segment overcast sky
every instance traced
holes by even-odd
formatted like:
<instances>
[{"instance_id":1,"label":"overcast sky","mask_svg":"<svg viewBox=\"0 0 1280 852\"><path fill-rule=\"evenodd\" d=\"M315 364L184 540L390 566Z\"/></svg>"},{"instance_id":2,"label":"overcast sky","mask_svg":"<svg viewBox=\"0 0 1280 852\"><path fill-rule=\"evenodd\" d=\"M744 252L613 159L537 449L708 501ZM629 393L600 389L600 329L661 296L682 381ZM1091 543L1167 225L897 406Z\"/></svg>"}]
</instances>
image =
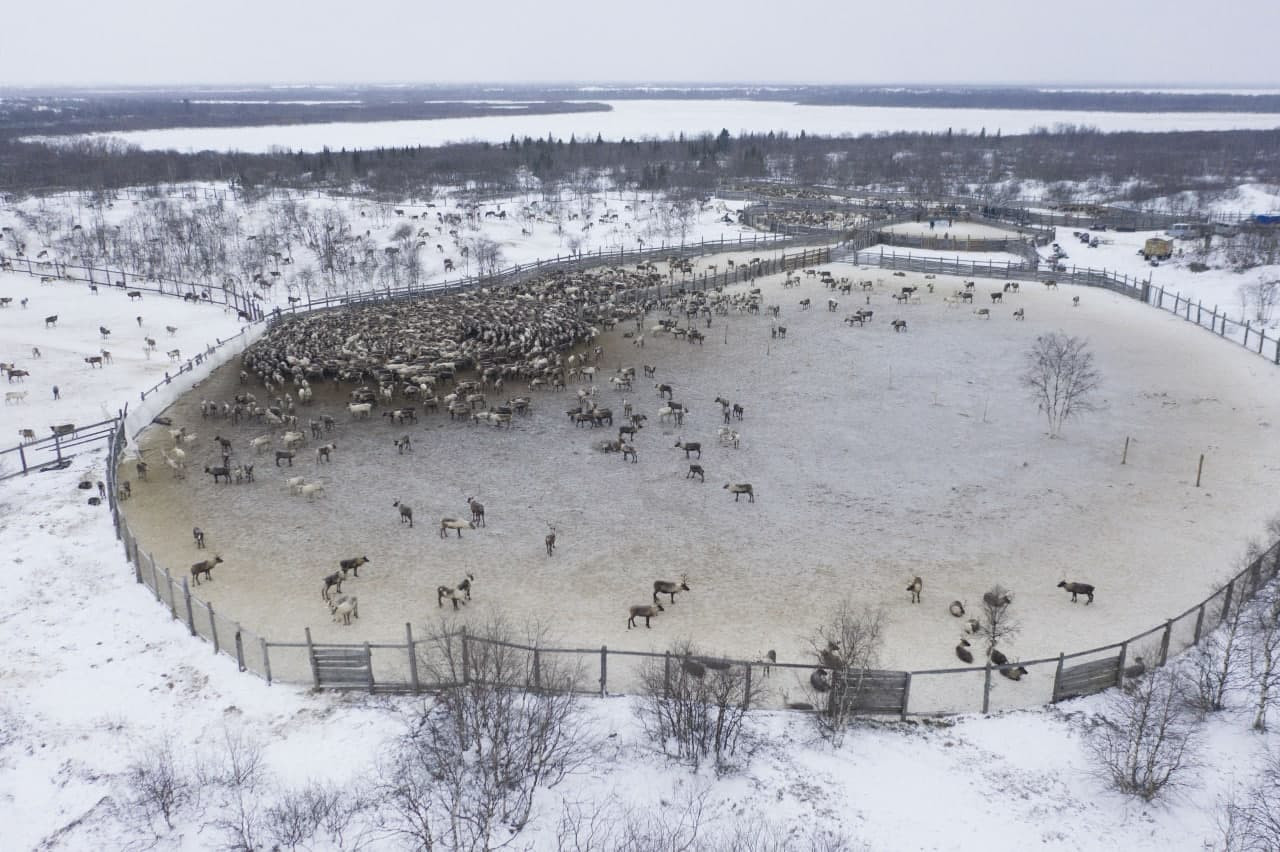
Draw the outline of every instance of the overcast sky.
<instances>
[{"instance_id":1,"label":"overcast sky","mask_svg":"<svg viewBox=\"0 0 1280 852\"><path fill-rule=\"evenodd\" d=\"M1280 0L1068 0L1052 3L1017 0L872 0L717 0L549 0L514 2L504 0L225 0L20 0L7 4L0 25L0 86L108 84L378 82L764 82L874 84L885 83L1048 83L1279 86L1277 37L1280 33Z\"/></svg>"}]
</instances>

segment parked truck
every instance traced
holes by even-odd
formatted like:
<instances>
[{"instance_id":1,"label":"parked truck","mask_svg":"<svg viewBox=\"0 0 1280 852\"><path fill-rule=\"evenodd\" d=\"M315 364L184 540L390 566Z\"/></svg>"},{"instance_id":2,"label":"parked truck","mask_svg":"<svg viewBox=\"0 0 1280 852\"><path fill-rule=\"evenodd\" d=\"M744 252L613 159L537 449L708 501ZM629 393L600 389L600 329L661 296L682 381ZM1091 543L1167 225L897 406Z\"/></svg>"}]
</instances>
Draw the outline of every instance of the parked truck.
<instances>
[{"instance_id":1,"label":"parked truck","mask_svg":"<svg viewBox=\"0 0 1280 852\"><path fill-rule=\"evenodd\" d=\"M1167 260L1172 256L1173 250L1173 244L1172 240L1156 237L1151 237L1145 241L1144 246L1141 252L1144 260Z\"/></svg>"}]
</instances>

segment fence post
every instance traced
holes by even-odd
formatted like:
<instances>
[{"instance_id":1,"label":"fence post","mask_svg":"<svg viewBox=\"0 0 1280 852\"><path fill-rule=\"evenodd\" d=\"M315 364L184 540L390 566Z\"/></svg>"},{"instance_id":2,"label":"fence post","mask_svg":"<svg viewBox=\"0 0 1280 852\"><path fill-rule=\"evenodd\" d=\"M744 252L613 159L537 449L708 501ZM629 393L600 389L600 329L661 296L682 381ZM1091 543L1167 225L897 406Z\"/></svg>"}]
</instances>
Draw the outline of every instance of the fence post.
<instances>
[{"instance_id":1,"label":"fence post","mask_svg":"<svg viewBox=\"0 0 1280 852\"><path fill-rule=\"evenodd\" d=\"M365 653L366 662L368 669L368 685L370 693L374 693L374 679L372 666L371 651L370 644L366 641L363 645Z\"/></svg>"},{"instance_id":2,"label":"fence post","mask_svg":"<svg viewBox=\"0 0 1280 852\"><path fill-rule=\"evenodd\" d=\"M240 622L235 622L235 633L234 637L238 667L240 672L244 672L246 668L244 661L243 643Z\"/></svg>"},{"instance_id":3,"label":"fence post","mask_svg":"<svg viewBox=\"0 0 1280 852\"><path fill-rule=\"evenodd\" d=\"M462 644L462 666L463 670L462 677L462 683L465 685L469 683L469 655L468 634L466 626L463 626L461 630Z\"/></svg>"},{"instance_id":4,"label":"fence post","mask_svg":"<svg viewBox=\"0 0 1280 852\"><path fill-rule=\"evenodd\" d=\"M157 570L153 554L149 552L147 555L151 569L152 581L152 585L157 603L161 600L160 595Z\"/></svg>"},{"instance_id":5,"label":"fence post","mask_svg":"<svg viewBox=\"0 0 1280 852\"><path fill-rule=\"evenodd\" d=\"M411 686L415 694L420 691L420 687L415 648L414 640L412 635L411 624L406 622L406 638Z\"/></svg>"},{"instance_id":6,"label":"fence post","mask_svg":"<svg viewBox=\"0 0 1280 852\"><path fill-rule=\"evenodd\" d=\"M669 698L670 692L670 671L671 667L670 652L664 652L664 699Z\"/></svg>"},{"instance_id":7,"label":"fence post","mask_svg":"<svg viewBox=\"0 0 1280 852\"><path fill-rule=\"evenodd\" d=\"M750 710L750 701L752 681L752 664L748 661L746 668L744 689L743 710Z\"/></svg>"},{"instance_id":8,"label":"fence post","mask_svg":"<svg viewBox=\"0 0 1280 852\"><path fill-rule=\"evenodd\" d=\"M1060 652L1054 676L1054 682L1051 697L1051 702L1056 703L1063 671L1065 658L1064 653Z\"/></svg>"},{"instance_id":9,"label":"fence post","mask_svg":"<svg viewBox=\"0 0 1280 852\"><path fill-rule=\"evenodd\" d=\"M190 593L188 579L184 577L182 583L184 600L188 623L190 632L193 637L197 635L194 625L191 595Z\"/></svg>"},{"instance_id":10,"label":"fence post","mask_svg":"<svg viewBox=\"0 0 1280 852\"><path fill-rule=\"evenodd\" d=\"M1228 584L1225 591L1223 606L1220 616L1220 621L1225 620L1229 613L1232 602L1235 579L1233 578Z\"/></svg>"},{"instance_id":11,"label":"fence post","mask_svg":"<svg viewBox=\"0 0 1280 852\"><path fill-rule=\"evenodd\" d=\"M220 651L216 622L216 617L212 603L206 603L206 607L209 614L211 629L211 638L215 655Z\"/></svg>"},{"instance_id":12,"label":"fence post","mask_svg":"<svg viewBox=\"0 0 1280 852\"><path fill-rule=\"evenodd\" d=\"M163 571L166 581L168 595L171 612L171 618L176 621L178 618L176 607L176 597L171 576L167 568L164 568Z\"/></svg>"},{"instance_id":13,"label":"fence post","mask_svg":"<svg viewBox=\"0 0 1280 852\"><path fill-rule=\"evenodd\" d=\"M600 652L600 694L602 698L607 696L607 646L602 645Z\"/></svg>"},{"instance_id":14,"label":"fence post","mask_svg":"<svg viewBox=\"0 0 1280 852\"><path fill-rule=\"evenodd\" d=\"M1127 659L1127 652L1128 640L1124 640L1121 644L1120 652L1118 657L1116 681L1118 687L1122 687L1124 683L1125 670Z\"/></svg>"},{"instance_id":15,"label":"fence post","mask_svg":"<svg viewBox=\"0 0 1280 852\"><path fill-rule=\"evenodd\" d=\"M1202 603L1198 611L1194 632L1194 643L1198 644L1200 640L1205 611L1205 605Z\"/></svg>"},{"instance_id":16,"label":"fence post","mask_svg":"<svg viewBox=\"0 0 1280 852\"><path fill-rule=\"evenodd\" d=\"M269 659L268 643L265 639L260 637L261 650L263 657L265 678L269 686L272 682L272 677Z\"/></svg>"},{"instance_id":17,"label":"fence post","mask_svg":"<svg viewBox=\"0 0 1280 852\"><path fill-rule=\"evenodd\" d=\"M305 630L307 652L310 665L312 671L314 687L320 689L320 678L318 668L315 657L313 644L310 629L308 626Z\"/></svg>"},{"instance_id":18,"label":"fence post","mask_svg":"<svg viewBox=\"0 0 1280 852\"><path fill-rule=\"evenodd\" d=\"M1170 643L1172 626L1172 619L1166 620L1165 630L1161 640L1160 657L1160 666L1164 666L1167 660L1167 656Z\"/></svg>"},{"instance_id":19,"label":"fence post","mask_svg":"<svg viewBox=\"0 0 1280 852\"><path fill-rule=\"evenodd\" d=\"M1249 567L1249 571L1251 584L1251 594L1256 594L1261 583L1261 559L1257 558Z\"/></svg>"},{"instance_id":20,"label":"fence post","mask_svg":"<svg viewBox=\"0 0 1280 852\"><path fill-rule=\"evenodd\" d=\"M989 710L989 698L991 686L991 674L992 668L989 659L984 670L984 679L983 700L982 713L987 714Z\"/></svg>"}]
</instances>

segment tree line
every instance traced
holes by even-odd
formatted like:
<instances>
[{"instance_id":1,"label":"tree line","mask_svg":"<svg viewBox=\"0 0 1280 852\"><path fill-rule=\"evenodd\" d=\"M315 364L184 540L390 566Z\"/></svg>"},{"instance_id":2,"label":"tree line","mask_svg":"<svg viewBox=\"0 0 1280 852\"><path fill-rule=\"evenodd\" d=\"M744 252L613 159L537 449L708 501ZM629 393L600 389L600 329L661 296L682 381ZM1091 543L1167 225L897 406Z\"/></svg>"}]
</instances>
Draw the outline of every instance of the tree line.
<instances>
[{"instance_id":1,"label":"tree line","mask_svg":"<svg viewBox=\"0 0 1280 852\"><path fill-rule=\"evenodd\" d=\"M1186 190L1210 191L1244 182L1280 183L1280 130L1144 133L1102 133L1087 127L1062 126L1016 136L984 133L890 133L852 137L821 137L803 133L728 134L652 139L511 138L505 142L306 152L274 151L268 153L147 151L108 139L84 139L57 145L0 140L0 189L16 194L71 190L102 190L196 180L231 182L245 189L274 186L362 193L390 199L430 197L436 187L460 185L495 194L603 181L619 188L702 193L746 180L767 179L851 187L892 187L920 194L966 193L985 190L993 196L1014 197L1025 180L1041 183L1052 200L1068 200L1083 190L1116 200L1137 202Z\"/></svg>"}]
</instances>

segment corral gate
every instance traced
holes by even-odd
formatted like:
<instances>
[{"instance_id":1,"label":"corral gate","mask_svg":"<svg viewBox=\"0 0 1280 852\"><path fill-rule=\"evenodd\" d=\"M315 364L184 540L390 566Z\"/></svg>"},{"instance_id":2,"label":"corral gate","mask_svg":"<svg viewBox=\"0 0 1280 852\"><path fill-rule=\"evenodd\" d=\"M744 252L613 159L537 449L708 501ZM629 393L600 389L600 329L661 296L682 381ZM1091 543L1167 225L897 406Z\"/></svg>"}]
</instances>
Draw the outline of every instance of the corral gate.
<instances>
[{"instance_id":1,"label":"corral gate","mask_svg":"<svg viewBox=\"0 0 1280 852\"><path fill-rule=\"evenodd\" d=\"M1124 654L1091 661L1064 669L1060 661L1055 678L1052 700L1054 703L1103 691L1121 683L1121 674L1124 664Z\"/></svg>"},{"instance_id":2,"label":"corral gate","mask_svg":"<svg viewBox=\"0 0 1280 852\"><path fill-rule=\"evenodd\" d=\"M367 643L362 646L340 645L317 645L311 642L309 627L306 632L308 654L313 676L314 684L317 689L367 689L372 692L375 686L372 668L371 649Z\"/></svg>"},{"instance_id":3,"label":"corral gate","mask_svg":"<svg viewBox=\"0 0 1280 852\"><path fill-rule=\"evenodd\" d=\"M905 715L909 697L911 673L902 671L864 670L846 670L832 673L832 685L828 702L828 712L834 716L843 707L844 713Z\"/></svg>"}]
</instances>

